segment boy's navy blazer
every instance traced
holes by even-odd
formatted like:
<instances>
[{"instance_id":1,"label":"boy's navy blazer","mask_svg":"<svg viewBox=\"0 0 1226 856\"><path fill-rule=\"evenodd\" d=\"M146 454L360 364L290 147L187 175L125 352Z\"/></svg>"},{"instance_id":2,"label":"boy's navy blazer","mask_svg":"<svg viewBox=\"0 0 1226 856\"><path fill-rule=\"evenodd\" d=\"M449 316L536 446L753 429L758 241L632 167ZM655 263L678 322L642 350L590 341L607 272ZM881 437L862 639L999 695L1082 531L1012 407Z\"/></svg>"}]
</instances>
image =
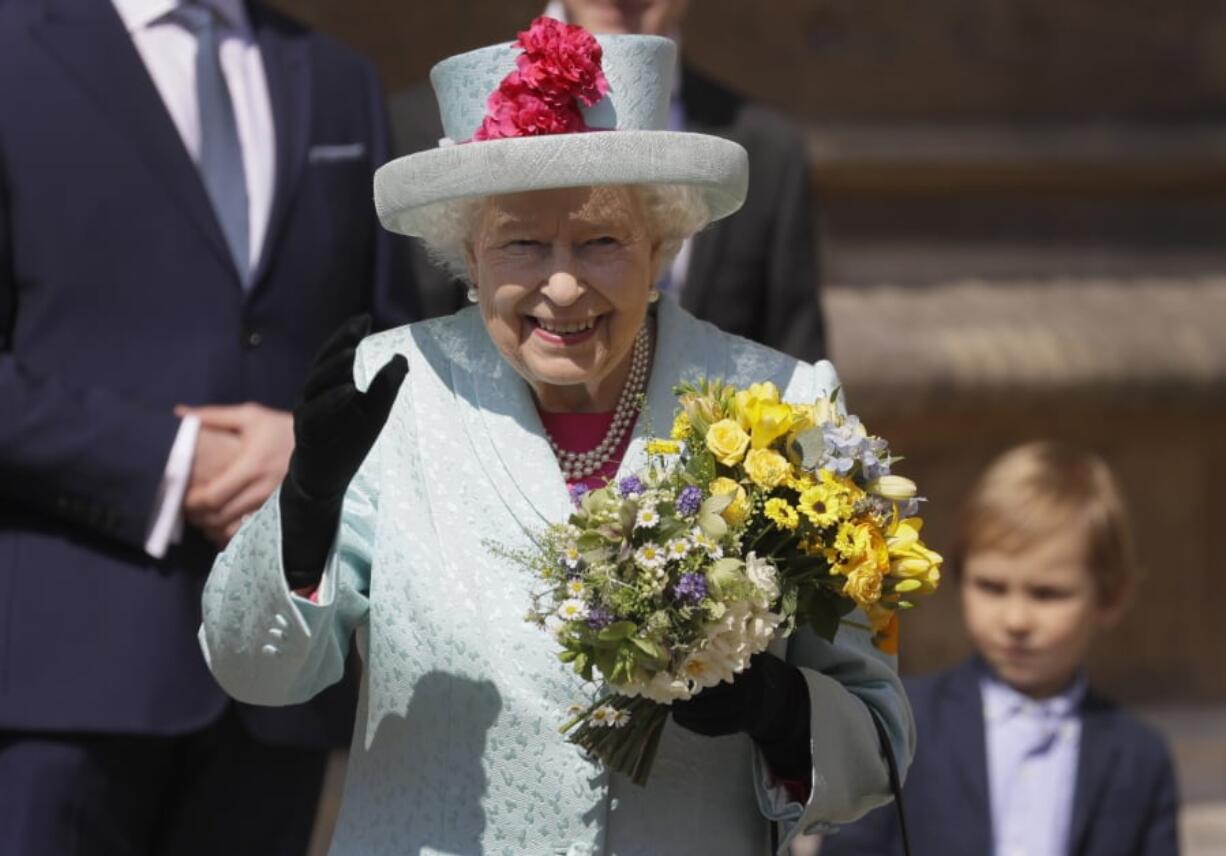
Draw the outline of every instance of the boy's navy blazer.
<instances>
[{"instance_id":1,"label":"boy's navy blazer","mask_svg":"<svg viewBox=\"0 0 1226 856\"><path fill-rule=\"evenodd\" d=\"M370 177L389 149L385 109L372 65L349 50L252 1L247 8L265 67L276 134L275 191L265 245L248 289L242 287L197 170L110 0L1 0L0 5L0 730L182 734L209 725L229 703L205 667L196 643L201 591L214 552L194 529L161 561L141 549L177 426L173 406L254 402L285 410L292 407L316 350L332 330L354 313L374 310L382 327L412 320L408 283L394 283L388 241L374 217ZM352 698L341 691L330 700L293 712L244 710L243 719L264 740L319 746L344 740L352 722Z\"/></svg>"},{"instance_id":2,"label":"boy's navy blazer","mask_svg":"<svg viewBox=\"0 0 1226 856\"><path fill-rule=\"evenodd\" d=\"M983 707L979 683L983 667L974 658L951 670L904 681L916 718L918 747L904 787L904 800L913 856L987 856L993 852ZM1082 726L1071 828L1070 856L1177 856L1177 786L1168 748L1162 736L1115 704L1090 691L1081 705ZM895 809L893 805L876 809L860 821L842 828L823 843L821 856L892 856L903 853Z\"/></svg>"}]
</instances>

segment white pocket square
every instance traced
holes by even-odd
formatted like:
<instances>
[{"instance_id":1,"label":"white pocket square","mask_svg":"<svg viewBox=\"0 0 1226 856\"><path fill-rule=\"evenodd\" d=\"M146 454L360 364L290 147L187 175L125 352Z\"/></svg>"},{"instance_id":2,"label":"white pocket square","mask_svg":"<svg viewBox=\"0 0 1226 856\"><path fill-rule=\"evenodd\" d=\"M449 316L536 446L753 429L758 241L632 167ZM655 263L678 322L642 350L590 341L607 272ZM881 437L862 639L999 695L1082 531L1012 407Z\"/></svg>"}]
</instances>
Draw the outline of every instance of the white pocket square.
<instances>
[{"instance_id":1,"label":"white pocket square","mask_svg":"<svg viewBox=\"0 0 1226 856\"><path fill-rule=\"evenodd\" d=\"M366 145L360 141L346 144L328 144L312 146L308 152L308 161L313 164L355 160L363 158L366 153Z\"/></svg>"}]
</instances>

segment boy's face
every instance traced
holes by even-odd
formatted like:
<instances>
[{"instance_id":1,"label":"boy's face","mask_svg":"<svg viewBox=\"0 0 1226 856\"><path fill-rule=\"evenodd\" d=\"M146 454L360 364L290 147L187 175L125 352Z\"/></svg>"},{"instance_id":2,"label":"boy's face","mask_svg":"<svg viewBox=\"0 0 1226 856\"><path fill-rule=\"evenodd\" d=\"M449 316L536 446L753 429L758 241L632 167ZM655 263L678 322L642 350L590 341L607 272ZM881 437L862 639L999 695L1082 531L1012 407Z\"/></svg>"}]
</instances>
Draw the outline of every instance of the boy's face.
<instances>
[{"instance_id":1,"label":"boy's face","mask_svg":"<svg viewBox=\"0 0 1226 856\"><path fill-rule=\"evenodd\" d=\"M1021 552L969 551L964 563L961 587L964 616L972 642L1000 679L1020 692L1038 698L1053 695L1066 688L1082 665L1096 630L1115 621L1122 610L1123 595L1104 603L1087 562L1086 536L1072 526Z\"/></svg>"}]
</instances>

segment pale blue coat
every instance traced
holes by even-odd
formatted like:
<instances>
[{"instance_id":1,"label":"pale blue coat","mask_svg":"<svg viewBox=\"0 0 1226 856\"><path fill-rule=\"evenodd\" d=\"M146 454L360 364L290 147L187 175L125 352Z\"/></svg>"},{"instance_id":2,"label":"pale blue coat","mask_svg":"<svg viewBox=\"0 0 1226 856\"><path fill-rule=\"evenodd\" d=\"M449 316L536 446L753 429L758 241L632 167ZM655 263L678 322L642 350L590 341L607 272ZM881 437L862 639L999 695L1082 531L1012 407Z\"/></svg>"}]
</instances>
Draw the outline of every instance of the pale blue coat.
<instances>
[{"instance_id":1,"label":"pale blue coat","mask_svg":"<svg viewBox=\"0 0 1226 856\"><path fill-rule=\"evenodd\" d=\"M556 731L569 704L584 697L585 686L557 659L555 641L524 621L531 582L526 571L489 551L489 541L511 546L526 544L524 531L565 519L572 506L526 385L494 349L475 308L457 314L369 337L359 349L354 373L361 388L394 353L406 354L411 368L387 425L346 495L341 530L314 604L288 592L280 563L278 502L272 497L218 558L206 586L201 644L213 673L231 696L267 706L303 702L340 678L351 639L355 639L366 668L341 812L331 852L337 856L403 856L407 854L561 854L750 856L767 853L768 819L788 821L792 831L853 820L888 798L887 776L867 707L878 713L905 768L915 740L911 714L892 661L873 650L864 631L844 627L833 646L805 631L777 649L805 671L812 709L813 793L807 805L789 804L782 789L772 787L752 742L743 735L707 739L668 723L649 785L643 789L589 761ZM673 386L684 378L721 377L739 385L771 379L792 401L811 401L837 384L829 362L810 365L715 329L665 299L658 304L658 343L644 411L622 472L641 466L645 436L667 436L675 405Z\"/></svg>"}]
</instances>

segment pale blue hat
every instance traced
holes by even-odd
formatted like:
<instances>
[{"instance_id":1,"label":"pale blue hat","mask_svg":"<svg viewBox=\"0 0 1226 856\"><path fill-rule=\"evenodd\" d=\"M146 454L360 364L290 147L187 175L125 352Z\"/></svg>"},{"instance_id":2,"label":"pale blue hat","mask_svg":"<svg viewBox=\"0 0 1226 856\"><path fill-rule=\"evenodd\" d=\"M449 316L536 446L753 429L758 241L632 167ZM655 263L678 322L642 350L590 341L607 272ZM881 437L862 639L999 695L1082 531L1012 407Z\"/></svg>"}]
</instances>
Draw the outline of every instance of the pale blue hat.
<instances>
[{"instance_id":1,"label":"pale blue hat","mask_svg":"<svg viewBox=\"0 0 1226 856\"><path fill-rule=\"evenodd\" d=\"M420 223L431 216L431 206L450 200L555 188L615 184L684 184L701 189L712 221L733 213L744 202L748 177L747 152L738 144L712 135L666 131L676 63L676 45L666 38L640 35L597 36L603 51L603 70L609 84L607 95L591 107L581 107L589 131L574 133L467 142L482 123L489 96L515 67L520 50L510 43L483 48L448 58L437 64L430 74L446 135L438 148L398 158L378 168L374 180L376 210L384 226L391 231L412 236L422 235Z\"/></svg>"}]
</instances>

